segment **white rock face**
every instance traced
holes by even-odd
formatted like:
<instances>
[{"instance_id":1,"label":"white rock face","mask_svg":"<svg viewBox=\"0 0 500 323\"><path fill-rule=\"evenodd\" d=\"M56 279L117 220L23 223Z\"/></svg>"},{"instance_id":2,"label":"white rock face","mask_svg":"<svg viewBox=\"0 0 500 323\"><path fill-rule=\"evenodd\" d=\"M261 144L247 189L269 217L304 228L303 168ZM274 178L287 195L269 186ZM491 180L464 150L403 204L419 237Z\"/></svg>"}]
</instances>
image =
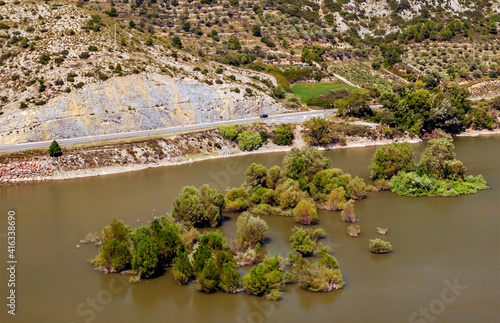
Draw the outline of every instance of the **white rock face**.
<instances>
[{"instance_id":1,"label":"white rock face","mask_svg":"<svg viewBox=\"0 0 500 323\"><path fill-rule=\"evenodd\" d=\"M101 83L89 84L78 90L55 97L44 106L34 109L29 109L0 119L0 143L15 143L56 139L134 131L189 124L209 122L257 116L264 113L271 114L284 112L285 108L265 94L248 95L242 87L240 93L231 92L228 85L208 85L192 79L176 79L162 74L141 74L113 78Z\"/></svg>"}]
</instances>

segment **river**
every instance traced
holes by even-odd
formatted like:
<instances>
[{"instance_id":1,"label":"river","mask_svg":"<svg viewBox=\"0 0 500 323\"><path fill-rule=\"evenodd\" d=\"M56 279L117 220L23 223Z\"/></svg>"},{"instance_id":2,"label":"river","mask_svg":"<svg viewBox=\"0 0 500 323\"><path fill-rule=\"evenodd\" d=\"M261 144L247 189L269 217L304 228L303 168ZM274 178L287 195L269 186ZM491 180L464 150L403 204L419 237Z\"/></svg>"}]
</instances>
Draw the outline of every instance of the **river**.
<instances>
[{"instance_id":1,"label":"river","mask_svg":"<svg viewBox=\"0 0 500 323\"><path fill-rule=\"evenodd\" d=\"M387 192L369 193L367 198L355 203L355 213L360 220L361 234L358 238L349 237L338 212L319 211L319 225L329 234L323 243L331 245L337 258L346 283L344 289L327 293L309 293L292 284L286 287L281 301L274 302L242 293L237 295L218 293L208 295L197 291L194 285L180 286L176 284L170 271L158 278L132 285L122 275L98 273L86 260L94 257L99 250L92 245L75 246L90 232L96 232L116 218L132 226L142 224L170 210L171 203L185 185L199 186L207 182L221 189L243 183L243 170L253 161L269 167L280 163L284 153L257 155L202 161L186 165L149 169L135 172L81 179L0 186L0 242L2 267L7 268L7 212L14 209L16 217L16 316L7 315L7 305L9 272L3 268L0 272L1 300L0 322L308 322L498 322L500 315L500 136L472 138L459 138L455 140L457 156L467 167L467 174L483 174L491 188L473 195L450 198L406 198ZM368 180L368 166L376 147L331 150L325 154L332 159L335 167ZM284 256L289 252L288 238L295 223L292 218L266 216L270 240L266 248L271 254L280 253ZM373 255L368 250L368 240L379 236L376 232L376 226L389 227L387 238L393 244L394 252L384 255ZM228 235L235 231L235 217L231 216L219 229ZM425 144L414 144L415 152L421 152Z\"/></svg>"}]
</instances>

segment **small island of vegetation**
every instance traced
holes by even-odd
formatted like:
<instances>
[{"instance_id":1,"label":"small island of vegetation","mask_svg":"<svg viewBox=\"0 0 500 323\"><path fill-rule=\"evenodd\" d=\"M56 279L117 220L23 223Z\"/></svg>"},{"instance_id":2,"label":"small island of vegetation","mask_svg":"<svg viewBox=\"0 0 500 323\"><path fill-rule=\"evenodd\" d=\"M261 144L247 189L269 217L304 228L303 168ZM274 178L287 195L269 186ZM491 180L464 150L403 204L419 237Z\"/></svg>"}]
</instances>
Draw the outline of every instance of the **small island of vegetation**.
<instances>
[{"instance_id":1,"label":"small island of vegetation","mask_svg":"<svg viewBox=\"0 0 500 323\"><path fill-rule=\"evenodd\" d=\"M399 195L408 196L457 196L463 194L471 194L488 187L482 175L474 176L465 176L466 169L462 162L456 159L454 148L451 137L447 136L442 138L430 140L422 155L419 163L415 165L412 146L407 143L392 143L377 149L370 166L371 176L375 181L375 186L380 190L389 189Z\"/></svg>"},{"instance_id":2,"label":"small island of vegetation","mask_svg":"<svg viewBox=\"0 0 500 323\"><path fill-rule=\"evenodd\" d=\"M363 180L344 173L339 169L331 168L331 160L325 157L315 148L304 147L300 149L292 149L283 160L283 169L277 165L269 169L260 164L251 164L245 173L246 179L241 187L229 190L225 197L221 192L206 185L200 187L186 186L174 201L169 215L154 219L151 224L130 228L121 221L113 220L110 226L105 227L100 235L89 236L86 241L93 241L100 245L99 254L90 262L99 270L105 272L120 272L132 275L130 282L137 282L142 278L153 278L163 274L168 267L172 267L171 271L175 280L181 285L194 282L199 290L206 293L220 291L228 293L246 292L250 294L276 300L281 299L284 284L297 283L304 289L314 292L332 291L343 287L344 283L336 258L331 254L331 248L318 241L327 234L320 228L293 227L290 239L291 251L286 259L278 255L272 256L263 252L261 246L266 243L268 228L266 222L258 215L276 215L294 217L295 221L303 225L318 223L317 206L339 211L345 207L352 208L352 200L363 198L365 194L365 184ZM221 225L224 213L243 212L237 217L236 230L230 242L220 231L199 232L200 228L216 227ZM237 268L253 265L245 276Z\"/></svg>"},{"instance_id":3,"label":"small island of vegetation","mask_svg":"<svg viewBox=\"0 0 500 323\"><path fill-rule=\"evenodd\" d=\"M116 220L102 230L102 234L87 237L87 241L93 241L100 245L99 254L91 262L97 269L106 272L120 272L132 275L130 282L137 282L142 278L153 278L161 275L170 267L175 280L182 285L194 282L199 290L206 293L221 291L228 293L244 292L274 300L280 300L285 284L298 283L300 287L312 292L324 292L342 288L345 284L336 259L332 254L332 249L319 241L327 234L323 229L306 227L318 222L317 208L341 212L340 220L348 223L348 234L355 238L361 233L354 210L354 201L364 198L368 189L363 179L346 174L342 170L331 167L332 161L321 154L316 148L305 146L292 149L283 159L282 167L274 166L268 169L263 165L252 163L245 172L245 182L239 187L230 189L225 196L219 191L205 184L198 188L191 186L184 187L173 203L170 214L154 219L151 224L131 228ZM447 137L429 141L419 163L415 166L412 145L405 143L401 144L393 143L379 148L374 155L370 171L378 190L389 189L400 195L411 196L435 195L450 196L473 193L487 187L483 177L465 176L465 167L455 156L453 143ZM260 216L276 216L292 217L300 226L293 227L290 239L290 251L286 258L276 255L272 256L263 252L262 245L267 243L268 225ZM225 214L241 213L236 219L236 230L230 241L219 231L199 232L203 228L214 228L220 226ZM369 251L378 254L392 252L391 242L373 238L369 243ZM245 275L237 268L252 265ZM379 234L386 234L387 228L376 227Z\"/></svg>"}]
</instances>

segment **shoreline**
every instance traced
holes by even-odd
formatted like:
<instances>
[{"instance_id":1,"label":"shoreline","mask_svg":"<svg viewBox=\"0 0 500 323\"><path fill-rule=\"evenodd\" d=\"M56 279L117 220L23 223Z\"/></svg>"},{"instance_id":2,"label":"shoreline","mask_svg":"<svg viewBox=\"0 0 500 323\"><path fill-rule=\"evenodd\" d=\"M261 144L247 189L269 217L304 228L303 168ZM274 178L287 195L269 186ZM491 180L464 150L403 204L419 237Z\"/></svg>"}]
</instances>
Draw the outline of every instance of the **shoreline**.
<instances>
[{"instance_id":1,"label":"shoreline","mask_svg":"<svg viewBox=\"0 0 500 323\"><path fill-rule=\"evenodd\" d=\"M472 137L485 136L496 135L500 134L500 129L496 129L492 130L467 130L464 132L460 133L454 136L461 137Z\"/></svg>"},{"instance_id":2,"label":"shoreline","mask_svg":"<svg viewBox=\"0 0 500 323\"><path fill-rule=\"evenodd\" d=\"M173 161L168 158L161 159L155 162L145 163L135 163L123 165L76 169L74 170L56 170L51 174L47 174L38 176L21 178L5 181L0 184L10 184L30 182L65 180L110 175L131 172L160 167L178 166L213 159L218 159L270 153L287 152L296 147L302 147L305 143L297 137L293 145L287 146L278 146L274 144L267 144L255 151L241 151L229 152L222 154L207 154L199 156L187 155L182 157L182 160ZM344 145L333 144L321 147L316 147L321 151L326 151L338 149L361 148L375 146L379 146L395 142L399 142L418 143L424 140L417 138L402 137L404 138L375 140L364 138L349 141ZM492 131L469 131L455 135L458 137L473 137L495 135L500 135L500 129L496 129Z\"/></svg>"},{"instance_id":3,"label":"shoreline","mask_svg":"<svg viewBox=\"0 0 500 323\"><path fill-rule=\"evenodd\" d=\"M279 148L267 149L265 148L253 151L243 151L231 154L221 156L217 155L213 156L205 156L197 158L187 157L187 160L179 162L160 161L154 164L137 164L121 166L111 166L99 168L70 171L66 171L58 173L53 176L48 177L41 180L68 180L78 178L101 176L138 171L153 168L183 165L213 159L221 159L251 155L255 155L269 153L287 152L296 147L301 147L295 144L288 146L283 146ZM400 141L388 140L373 141L372 143L360 143L346 144L345 146L333 145L329 147L316 147L321 151L327 151L337 149L360 148L375 146L380 146L388 143L397 142L402 142L417 143L423 141L417 137L416 139L404 140Z\"/></svg>"}]
</instances>

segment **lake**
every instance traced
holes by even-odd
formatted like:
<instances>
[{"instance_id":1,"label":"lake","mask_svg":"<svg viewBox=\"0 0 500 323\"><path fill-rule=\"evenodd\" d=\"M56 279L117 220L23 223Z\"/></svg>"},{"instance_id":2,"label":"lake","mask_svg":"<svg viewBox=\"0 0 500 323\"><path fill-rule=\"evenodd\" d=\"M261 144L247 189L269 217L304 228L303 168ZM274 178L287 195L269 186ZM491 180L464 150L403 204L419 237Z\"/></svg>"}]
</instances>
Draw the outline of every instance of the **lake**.
<instances>
[{"instance_id":1,"label":"lake","mask_svg":"<svg viewBox=\"0 0 500 323\"><path fill-rule=\"evenodd\" d=\"M7 212L14 209L16 217L16 316L7 315L7 303L9 272L4 269L0 271L1 296L4 302L0 315L2 322L260 322L499 322L500 313L500 136L455 139L457 157L467 166L467 174L482 174L491 188L477 194L452 198L431 197L417 198L400 197L390 192L371 192L366 199L354 203L361 230L359 238L349 237L339 212L319 211L319 227L324 228L328 236L322 243L332 246L346 283L344 289L327 293L310 293L293 284L286 287L281 301L275 302L242 293L234 295L221 292L207 295L197 291L194 285L177 286L170 269L161 277L131 285L126 275L97 273L87 261L97 254L98 248L92 245L75 246L90 232L97 232L116 218L132 226L144 224L169 211L172 202L183 186L208 183L220 189L240 185L244 179L243 171L254 161L269 167L281 164L284 152L203 161L185 165L149 169L135 172L81 179L0 186L0 242L2 267L7 268ZM338 168L369 181L367 168L376 147L333 150L325 153ZM284 256L290 251L288 239L295 224L293 218L264 216L269 228L269 244L265 247L271 254L280 253ZM378 237L389 240L395 249L391 254L375 255L368 252L368 240ZM219 229L228 236L235 231L235 216L230 216ZM382 237L376 233L376 226L389 227L387 236ZM414 144L418 158L426 143Z\"/></svg>"}]
</instances>

